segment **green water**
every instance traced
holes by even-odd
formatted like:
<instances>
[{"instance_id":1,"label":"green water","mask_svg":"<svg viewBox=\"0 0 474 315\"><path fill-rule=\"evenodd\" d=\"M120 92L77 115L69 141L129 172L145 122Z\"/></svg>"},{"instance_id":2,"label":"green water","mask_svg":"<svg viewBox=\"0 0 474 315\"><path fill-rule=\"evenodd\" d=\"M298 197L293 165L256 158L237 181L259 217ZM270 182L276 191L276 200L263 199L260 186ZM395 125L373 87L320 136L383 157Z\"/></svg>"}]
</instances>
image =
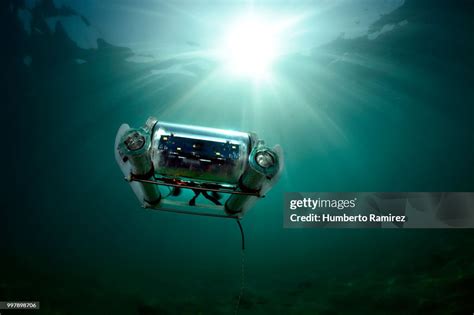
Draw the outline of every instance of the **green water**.
<instances>
[{"instance_id":1,"label":"green water","mask_svg":"<svg viewBox=\"0 0 474 315\"><path fill-rule=\"evenodd\" d=\"M4 182L0 246L0 300L40 300L42 314L233 314L241 283L240 233L233 220L182 216L142 210L121 175L113 156L114 135L122 122L140 127L151 114L165 121L256 132L270 144L280 143L285 151L286 168L278 185L242 219L246 234L245 287L238 313L244 314L470 314L474 311L471 300L474 289L473 243L472 230L365 230L283 229L283 193L289 191L473 191L473 114L472 71L473 41L472 2L410 1L372 23L371 30L380 30L385 24L408 20L408 24L373 39L340 37L302 54L288 54L273 66L274 81L260 84L215 74L219 64L208 60L205 67L188 66L195 75L150 75L150 69L162 69L174 61L139 63L127 62L133 50L99 41L97 50L80 49L61 28L50 34L41 18L52 9L40 5L33 13L32 24L42 32L26 34L17 18L18 3L3 4L2 32L7 43L2 47L5 95L2 103ZM28 67L24 62L25 53L33 59ZM77 65L75 58L82 58L88 62Z\"/></svg>"}]
</instances>

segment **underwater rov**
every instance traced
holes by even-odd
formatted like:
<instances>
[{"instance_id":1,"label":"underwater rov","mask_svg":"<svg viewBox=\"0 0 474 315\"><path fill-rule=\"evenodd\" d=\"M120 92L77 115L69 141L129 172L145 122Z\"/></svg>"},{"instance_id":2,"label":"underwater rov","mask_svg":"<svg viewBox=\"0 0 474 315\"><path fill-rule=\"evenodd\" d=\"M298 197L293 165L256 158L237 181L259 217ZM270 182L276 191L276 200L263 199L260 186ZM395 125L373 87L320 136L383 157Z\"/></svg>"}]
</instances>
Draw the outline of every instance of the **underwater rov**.
<instances>
[{"instance_id":1,"label":"underwater rov","mask_svg":"<svg viewBox=\"0 0 474 315\"><path fill-rule=\"evenodd\" d=\"M256 134L161 122L151 116L144 126L136 129L124 124L119 128L115 142L115 158L125 178L130 184L137 198L144 208L187 214L239 219L251 208L258 199L264 197L278 179L283 167L283 154L279 145L269 149ZM184 190L193 191L194 195L187 203L176 199ZM208 199L206 203L196 203L198 196ZM165 195L160 186L169 190ZM228 196L226 200L222 201L223 194Z\"/></svg>"},{"instance_id":2,"label":"underwater rov","mask_svg":"<svg viewBox=\"0 0 474 315\"><path fill-rule=\"evenodd\" d=\"M143 127L135 129L124 123L118 130L115 141L115 158L125 178L129 183L143 208L186 214L235 219L240 229L242 245L241 286L234 313L237 314L244 287L244 260L245 240L240 220L259 198L263 198L277 181L283 169L283 153L279 145L269 149L256 134L161 122L151 116ZM182 200L185 191L192 196L187 202ZM196 201L200 195L204 198L205 203ZM162 188L168 188L168 192L163 194ZM223 194L228 196L226 200L222 200Z\"/></svg>"}]
</instances>

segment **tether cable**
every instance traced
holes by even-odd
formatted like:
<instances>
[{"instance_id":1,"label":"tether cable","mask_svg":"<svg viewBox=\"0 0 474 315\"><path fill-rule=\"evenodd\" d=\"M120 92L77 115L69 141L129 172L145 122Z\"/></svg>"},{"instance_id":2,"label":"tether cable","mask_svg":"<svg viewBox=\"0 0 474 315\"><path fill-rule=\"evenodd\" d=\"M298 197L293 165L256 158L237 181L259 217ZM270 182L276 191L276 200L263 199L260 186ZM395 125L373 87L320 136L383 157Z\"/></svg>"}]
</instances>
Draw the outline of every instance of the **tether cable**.
<instances>
[{"instance_id":1,"label":"tether cable","mask_svg":"<svg viewBox=\"0 0 474 315\"><path fill-rule=\"evenodd\" d=\"M241 234L241 285L239 294L235 308L234 315L238 314L238 312L240 304L242 298L245 285L245 238L243 229L239 219L235 219L239 227Z\"/></svg>"}]
</instances>

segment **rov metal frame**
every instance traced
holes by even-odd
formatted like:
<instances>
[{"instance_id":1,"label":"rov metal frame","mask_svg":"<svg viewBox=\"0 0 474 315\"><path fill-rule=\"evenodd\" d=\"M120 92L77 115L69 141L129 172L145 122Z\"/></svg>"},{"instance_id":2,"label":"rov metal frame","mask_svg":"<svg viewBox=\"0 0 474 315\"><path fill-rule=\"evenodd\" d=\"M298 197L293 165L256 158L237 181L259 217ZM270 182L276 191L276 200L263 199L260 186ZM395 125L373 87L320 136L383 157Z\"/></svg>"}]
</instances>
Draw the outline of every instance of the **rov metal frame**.
<instances>
[{"instance_id":1,"label":"rov metal frame","mask_svg":"<svg viewBox=\"0 0 474 315\"><path fill-rule=\"evenodd\" d=\"M155 178L155 180L145 179L139 176L131 174L123 179L131 183L132 181L161 186L173 187L207 192L207 191L234 195L243 195L254 196L258 198L264 198L266 195L262 195L258 192L251 192L239 191L227 188L214 184L212 185L219 188L206 187L198 183L191 183L177 179L165 178ZM204 208L222 211L224 206L208 205L197 205L191 206L183 202L166 200L164 197L157 206L155 206L148 204L144 204L144 208L161 211L174 213L195 215L202 216L214 217L234 219L240 220L241 217L237 215L227 215L212 213L181 210L173 208L174 206ZM164 207L162 205L172 206L170 208Z\"/></svg>"}]
</instances>

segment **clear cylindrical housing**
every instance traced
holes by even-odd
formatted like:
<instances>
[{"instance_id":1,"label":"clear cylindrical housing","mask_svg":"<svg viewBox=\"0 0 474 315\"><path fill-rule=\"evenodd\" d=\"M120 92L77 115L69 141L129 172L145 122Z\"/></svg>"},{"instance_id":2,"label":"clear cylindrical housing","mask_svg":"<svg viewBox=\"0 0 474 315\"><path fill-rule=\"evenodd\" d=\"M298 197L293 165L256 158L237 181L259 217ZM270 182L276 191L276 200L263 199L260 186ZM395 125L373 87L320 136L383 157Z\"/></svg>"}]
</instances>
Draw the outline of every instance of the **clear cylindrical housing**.
<instances>
[{"instance_id":1,"label":"clear cylindrical housing","mask_svg":"<svg viewBox=\"0 0 474 315\"><path fill-rule=\"evenodd\" d=\"M175 124L162 122L157 122L151 130L152 134L151 155L156 174L167 177L190 179L197 181L204 181L236 185L247 166L251 143L249 133L186 125Z\"/></svg>"}]
</instances>

